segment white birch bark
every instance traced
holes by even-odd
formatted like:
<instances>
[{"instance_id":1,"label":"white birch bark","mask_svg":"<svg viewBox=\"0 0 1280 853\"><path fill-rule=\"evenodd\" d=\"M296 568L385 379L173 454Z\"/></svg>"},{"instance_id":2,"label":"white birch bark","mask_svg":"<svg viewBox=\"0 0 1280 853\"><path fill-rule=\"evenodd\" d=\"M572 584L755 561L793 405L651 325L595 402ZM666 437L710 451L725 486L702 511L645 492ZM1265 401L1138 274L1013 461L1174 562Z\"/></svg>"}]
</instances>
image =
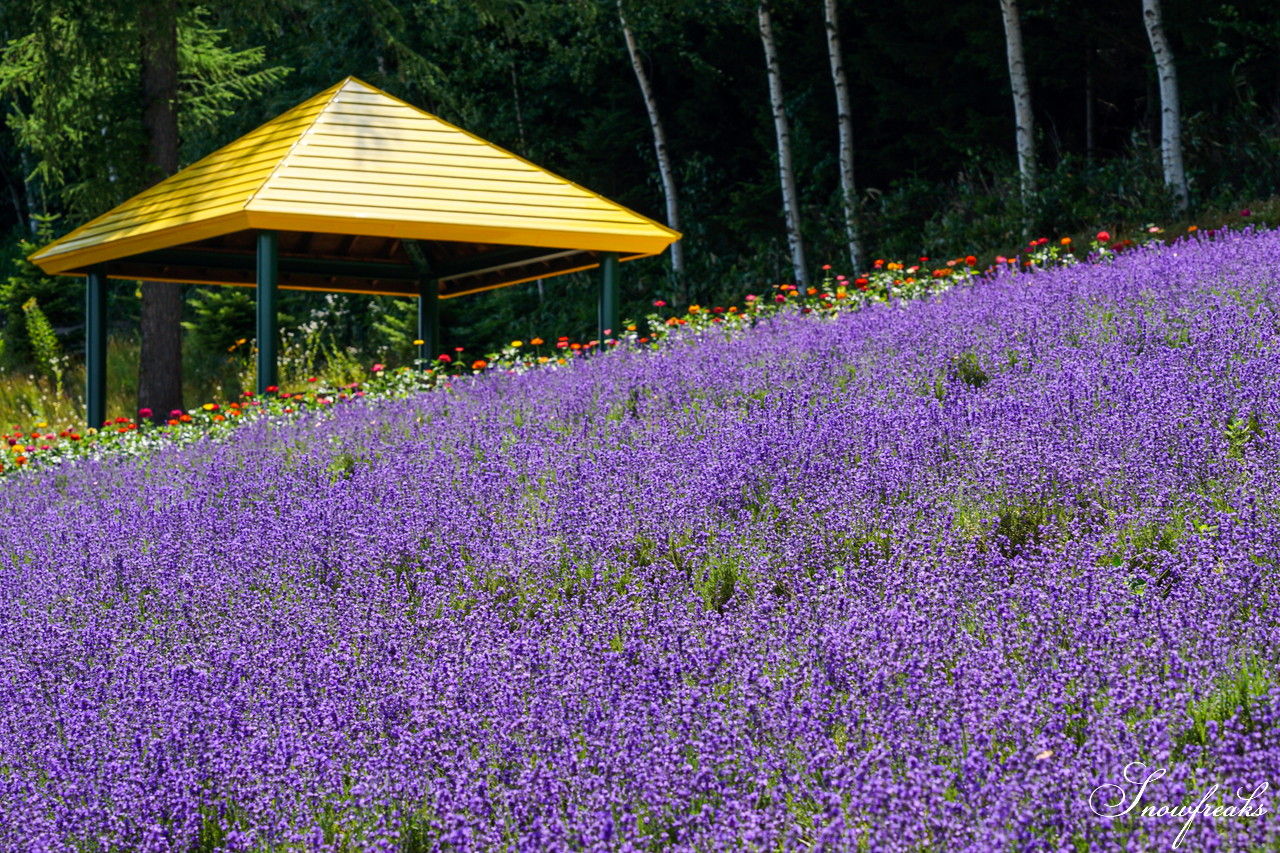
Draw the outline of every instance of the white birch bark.
<instances>
[{"instance_id":1,"label":"white birch bark","mask_svg":"<svg viewBox=\"0 0 1280 853\"><path fill-rule=\"evenodd\" d=\"M655 151L664 196L668 226L677 231L681 231L676 181L670 159L665 132L654 94L642 61L634 34L625 16L623 0L617 0L618 14L632 66L644 100L652 131ZM678 240L670 246L672 270L678 282L683 282L685 267L682 241Z\"/></svg>"},{"instance_id":2,"label":"white birch bark","mask_svg":"<svg viewBox=\"0 0 1280 853\"><path fill-rule=\"evenodd\" d=\"M809 285L801 228L799 203L792 160L789 127L785 109L780 68L769 10L766 3L761 2L758 7L759 26L765 55L771 103L777 139L779 172L788 240L794 270L795 284L802 287Z\"/></svg>"},{"instance_id":3,"label":"white birch bark","mask_svg":"<svg viewBox=\"0 0 1280 853\"><path fill-rule=\"evenodd\" d=\"M1181 215L1186 212L1188 205L1188 190L1181 145L1180 112L1179 92L1173 55L1163 28L1160 1L1156 0L1143 0L1143 15L1157 70L1161 105L1161 148L1163 171L1165 184L1173 192L1176 212Z\"/></svg>"},{"instance_id":4,"label":"white birch bark","mask_svg":"<svg viewBox=\"0 0 1280 853\"><path fill-rule=\"evenodd\" d=\"M1007 57L1015 112L1016 144L1023 206L1028 209L1035 192L1036 180L1036 168L1034 146L1034 121L1029 84L1026 71L1018 4L1017 0L1000 0L1006 39Z\"/></svg>"},{"instance_id":5,"label":"white birch bark","mask_svg":"<svg viewBox=\"0 0 1280 853\"><path fill-rule=\"evenodd\" d=\"M852 115L848 86L843 63L839 33L837 4L835 0L824 0L824 7L827 43L832 75L836 96L839 137L839 157L841 185L846 234L852 271L856 274L862 267L862 254L856 214L857 197L854 176L854 152Z\"/></svg>"}]
</instances>

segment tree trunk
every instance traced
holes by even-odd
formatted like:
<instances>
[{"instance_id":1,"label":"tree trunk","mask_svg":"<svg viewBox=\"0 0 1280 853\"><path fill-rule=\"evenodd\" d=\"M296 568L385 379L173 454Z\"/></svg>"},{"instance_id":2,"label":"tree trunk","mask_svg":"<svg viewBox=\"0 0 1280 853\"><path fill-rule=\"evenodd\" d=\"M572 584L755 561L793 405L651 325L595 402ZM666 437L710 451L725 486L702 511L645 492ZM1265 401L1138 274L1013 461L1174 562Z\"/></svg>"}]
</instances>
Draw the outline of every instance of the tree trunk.
<instances>
[{"instance_id":1,"label":"tree trunk","mask_svg":"<svg viewBox=\"0 0 1280 853\"><path fill-rule=\"evenodd\" d=\"M178 78L177 11L175 0L147 5L140 16L143 119L148 141L147 158L152 183L175 173L179 163L177 112ZM182 408L181 318L182 308L180 284L144 282L142 288L140 335L141 339L138 407L152 410L154 420L166 418L171 410Z\"/></svg>"},{"instance_id":2,"label":"tree trunk","mask_svg":"<svg viewBox=\"0 0 1280 853\"><path fill-rule=\"evenodd\" d=\"M844 69L839 34L837 0L824 0L824 7L827 41L832 77L836 95L839 138L839 158L841 186L846 235L852 272L856 274L863 266L861 244L857 221L857 197L854 176L854 152L852 115L848 85Z\"/></svg>"},{"instance_id":3,"label":"tree trunk","mask_svg":"<svg viewBox=\"0 0 1280 853\"><path fill-rule=\"evenodd\" d=\"M789 126L785 109L780 68L769 10L765 2L761 2L758 7L759 26L765 55L771 103L777 139L779 172L788 240L796 285L803 287L809 284L801 228L800 212L791 152Z\"/></svg>"},{"instance_id":4,"label":"tree trunk","mask_svg":"<svg viewBox=\"0 0 1280 853\"><path fill-rule=\"evenodd\" d=\"M1007 56L1015 113L1017 155L1020 177L1021 199L1024 210L1024 237L1031 227L1031 203L1035 194L1036 178L1036 168L1034 146L1034 122L1029 84L1026 71L1018 5L1017 0L1000 0L1006 39Z\"/></svg>"},{"instance_id":5,"label":"tree trunk","mask_svg":"<svg viewBox=\"0 0 1280 853\"><path fill-rule=\"evenodd\" d=\"M625 16L623 0L617 0L618 14L631 63L645 103L652 131L655 152L666 205L667 225L674 230L681 230L676 182L669 155L665 131L654 94L642 61L633 32ZM682 241L676 241L670 247L672 271L678 285L683 290L685 279L685 266Z\"/></svg>"},{"instance_id":6,"label":"tree trunk","mask_svg":"<svg viewBox=\"0 0 1280 853\"><path fill-rule=\"evenodd\" d=\"M1152 49L1158 74L1161 110L1161 148L1164 182L1173 194L1176 214L1185 214L1188 207L1188 190L1181 145L1179 92L1173 55L1164 31L1159 0L1143 0L1143 13L1146 29Z\"/></svg>"}]
</instances>

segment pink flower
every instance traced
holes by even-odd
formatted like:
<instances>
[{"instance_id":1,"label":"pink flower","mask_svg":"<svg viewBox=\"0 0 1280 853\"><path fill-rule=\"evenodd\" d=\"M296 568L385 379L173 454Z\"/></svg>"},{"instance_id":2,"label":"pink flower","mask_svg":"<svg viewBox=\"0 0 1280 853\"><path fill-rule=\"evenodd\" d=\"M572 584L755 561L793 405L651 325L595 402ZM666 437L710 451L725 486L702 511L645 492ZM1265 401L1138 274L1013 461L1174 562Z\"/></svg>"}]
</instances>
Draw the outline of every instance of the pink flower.
<instances>
[{"instance_id":1,"label":"pink flower","mask_svg":"<svg viewBox=\"0 0 1280 853\"><path fill-rule=\"evenodd\" d=\"M655 300L653 304L656 307L666 307L667 303L663 300Z\"/></svg>"},{"instance_id":2,"label":"pink flower","mask_svg":"<svg viewBox=\"0 0 1280 853\"><path fill-rule=\"evenodd\" d=\"M1241 210L1240 216L1244 217L1251 217L1251 210L1246 208L1246 209Z\"/></svg>"},{"instance_id":3,"label":"pink flower","mask_svg":"<svg viewBox=\"0 0 1280 853\"><path fill-rule=\"evenodd\" d=\"M372 371L376 373L376 372L380 372L384 370L384 365L380 363L377 363L372 366Z\"/></svg>"},{"instance_id":4,"label":"pink flower","mask_svg":"<svg viewBox=\"0 0 1280 853\"><path fill-rule=\"evenodd\" d=\"M139 414L140 418L145 419L150 419L153 414L152 409L144 407L139 409Z\"/></svg>"}]
</instances>

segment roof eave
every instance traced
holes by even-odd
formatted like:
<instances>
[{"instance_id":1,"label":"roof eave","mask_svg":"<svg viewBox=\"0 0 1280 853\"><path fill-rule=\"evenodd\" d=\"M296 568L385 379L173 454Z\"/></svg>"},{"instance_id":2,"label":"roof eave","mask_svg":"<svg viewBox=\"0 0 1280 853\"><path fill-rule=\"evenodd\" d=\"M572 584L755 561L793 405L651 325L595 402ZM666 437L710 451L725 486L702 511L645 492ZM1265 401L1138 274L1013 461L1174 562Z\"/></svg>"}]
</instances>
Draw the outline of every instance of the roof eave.
<instances>
[{"instance_id":1,"label":"roof eave","mask_svg":"<svg viewBox=\"0 0 1280 853\"><path fill-rule=\"evenodd\" d=\"M247 214L250 228L266 230L301 231L409 239L542 247L641 254L659 254L680 237L679 233L661 226L630 234L600 229L499 227L490 225L473 225L443 221L411 221L374 218L356 218L251 210Z\"/></svg>"},{"instance_id":2,"label":"roof eave","mask_svg":"<svg viewBox=\"0 0 1280 853\"><path fill-rule=\"evenodd\" d=\"M155 232L150 232L78 248L58 251L58 244L53 244L31 255L28 259L48 275L62 274L85 269L101 263L125 258L159 249L171 248L244 230L250 227L247 212L241 210L208 219L183 224Z\"/></svg>"}]
</instances>

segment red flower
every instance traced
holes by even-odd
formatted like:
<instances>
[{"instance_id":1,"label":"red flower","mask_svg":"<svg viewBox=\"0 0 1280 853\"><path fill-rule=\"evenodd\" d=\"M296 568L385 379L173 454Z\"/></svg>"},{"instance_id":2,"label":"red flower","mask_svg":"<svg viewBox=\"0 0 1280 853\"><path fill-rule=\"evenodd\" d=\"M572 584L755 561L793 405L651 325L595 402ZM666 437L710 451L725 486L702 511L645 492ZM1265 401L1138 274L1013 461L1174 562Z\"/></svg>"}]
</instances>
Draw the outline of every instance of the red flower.
<instances>
[{"instance_id":1,"label":"red flower","mask_svg":"<svg viewBox=\"0 0 1280 853\"><path fill-rule=\"evenodd\" d=\"M1100 243L1104 243L1108 242L1112 239L1110 234L1106 231L1100 231L1096 236L1097 241Z\"/></svg>"},{"instance_id":2,"label":"red flower","mask_svg":"<svg viewBox=\"0 0 1280 853\"><path fill-rule=\"evenodd\" d=\"M977 262L976 256L970 255L964 259L967 266L974 266Z\"/></svg>"},{"instance_id":3,"label":"red flower","mask_svg":"<svg viewBox=\"0 0 1280 853\"><path fill-rule=\"evenodd\" d=\"M452 357L446 353L440 355L437 360L443 363L448 364L452 362Z\"/></svg>"},{"instance_id":4,"label":"red flower","mask_svg":"<svg viewBox=\"0 0 1280 853\"><path fill-rule=\"evenodd\" d=\"M278 386L274 385L271 385L266 387L265 391L268 393L274 393L278 391Z\"/></svg>"}]
</instances>

